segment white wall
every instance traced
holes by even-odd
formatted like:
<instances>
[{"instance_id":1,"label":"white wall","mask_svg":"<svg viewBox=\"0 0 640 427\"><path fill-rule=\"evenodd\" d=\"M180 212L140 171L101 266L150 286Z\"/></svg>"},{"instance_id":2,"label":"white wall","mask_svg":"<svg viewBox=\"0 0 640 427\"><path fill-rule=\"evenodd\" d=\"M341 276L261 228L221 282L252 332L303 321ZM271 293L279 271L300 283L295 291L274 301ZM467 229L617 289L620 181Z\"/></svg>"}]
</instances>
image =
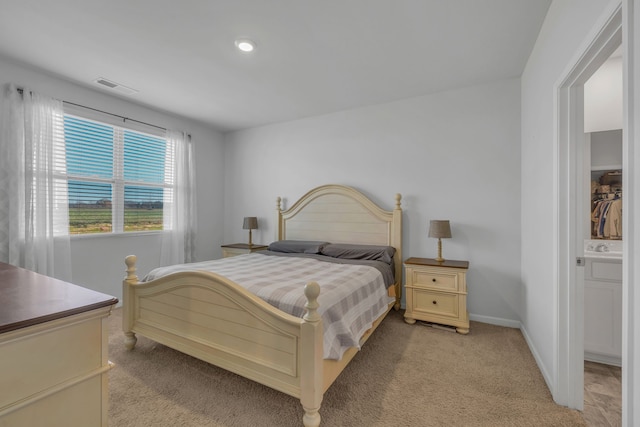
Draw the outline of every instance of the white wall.
<instances>
[{"instance_id":1,"label":"white wall","mask_svg":"<svg viewBox=\"0 0 640 427\"><path fill-rule=\"evenodd\" d=\"M523 288L521 317L524 330L544 376L553 392L554 364L554 313L556 301L552 268L554 252L553 225L554 218L553 195L555 190L553 182L554 132L554 86L558 81L592 28L608 4L609 0L567 0L552 2L522 77L522 166L521 170L522 178L522 282Z\"/></svg>"},{"instance_id":2,"label":"white wall","mask_svg":"<svg viewBox=\"0 0 640 427\"><path fill-rule=\"evenodd\" d=\"M616 56L611 58L600 67L584 85L584 129L586 133L618 129L622 129L623 110L623 91L622 87L623 75L623 63L621 56Z\"/></svg>"},{"instance_id":3,"label":"white wall","mask_svg":"<svg viewBox=\"0 0 640 427\"><path fill-rule=\"evenodd\" d=\"M403 227L403 257L435 257L437 241L426 236L430 219L447 219L451 220L453 239L442 240L444 258L470 261L468 306L473 317L518 326L520 305L520 148L520 113L519 80L514 79L483 86L467 88L227 134L225 157L225 239L227 243L247 241L247 234L241 227L243 216L258 216L260 229L254 232L254 243L268 243L274 240L276 197L281 196L286 199L285 209L312 187L330 183L349 185L362 191L386 209L393 209L395 192L403 195L404 222Z\"/></svg>"},{"instance_id":4,"label":"white wall","mask_svg":"<svg viewBox=\"0 0 640 427\"><path fill-rule=\"evenodd\" d=\"M139 106L96 90L91 90L14 62L0 56L0 85L12 83L52 97L102 110L171 129L182 130L190 133L195 144L197 176L199 228L196 243L196 252L198 260L209 259L220 254L219 246L222 241L223 218L222 201L224 176L223 159L223 134L194 121ZM72 262L72 282L101 292L121 298L121 283L125 273L124 256L135 253L139 259L139 272L144 273L159 263L159 234L144 236L98 236L71 238Z\"/></svg>"},{"instance_id":5,"label":"white wall","mask_svg":"<svg viewBox=\"0 0 640 427\"><path fill-rule=\"evenodd\" d=\"M591 164L592 168L622 168L622 129L613 130L591 133L590 138L590 150Z\"/></svg>"}]
</instances>

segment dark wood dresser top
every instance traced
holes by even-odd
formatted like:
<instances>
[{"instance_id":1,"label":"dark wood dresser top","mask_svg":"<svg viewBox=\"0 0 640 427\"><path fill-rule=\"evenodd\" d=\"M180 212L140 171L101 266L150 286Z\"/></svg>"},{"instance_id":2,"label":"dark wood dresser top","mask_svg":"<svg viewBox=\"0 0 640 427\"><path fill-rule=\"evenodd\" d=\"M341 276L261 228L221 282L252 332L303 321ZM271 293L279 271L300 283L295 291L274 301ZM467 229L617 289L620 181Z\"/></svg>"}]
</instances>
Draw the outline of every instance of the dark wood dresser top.
<instances>
[{"instance_id":1,"label":"dark wood dresser top","mask_svg":"<svg viewBox=\"0 0 640 427\"><path fill-rule=\"evenodd\" d=\"M458 268L469 269L469 262L467 261L445 260L441 262L431 258L423 258L413 257L408 259L403 263L407 264L411 264L424 266L447 267L454 268Z\"/></svg>"},{"instance_id":2,"label":"dark wood dresser top","mask_svg":"<svg viewBox=\"0 0 640 427\"><path fill-rule=\"evenodd\" d=\"M104 307L118 303L117 298L49 277L7 264L0 262L0 333L11 331Z\"/></svg>"}]
</instances>

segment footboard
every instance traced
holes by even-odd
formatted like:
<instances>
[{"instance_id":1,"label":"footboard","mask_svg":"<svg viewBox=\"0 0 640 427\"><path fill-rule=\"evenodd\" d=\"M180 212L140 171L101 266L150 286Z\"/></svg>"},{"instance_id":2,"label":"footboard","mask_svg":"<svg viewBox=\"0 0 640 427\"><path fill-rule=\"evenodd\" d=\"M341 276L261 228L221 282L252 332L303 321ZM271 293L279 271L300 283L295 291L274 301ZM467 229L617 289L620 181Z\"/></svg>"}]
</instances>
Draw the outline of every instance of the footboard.
<instances>
[{"instance_id":1,"label":"footboard","mask_svg":"<svg viewBox=\"0 0 640 427\"><path fill-rule=\"evenodd\" d=\"M176 273L150 282L140 283L136 274L136 257L132 255L126 258L127 276L123 282L123 328L126 346L131 350L135 346L137 333L170 347L300 399L305 410L304 426L318 426L320 422L319 409L322 398L323 366L323 343L321 318L317 311L317 299L320 289L317 283L311 282L305 286L307 314L300 319L278 310L235 283L217 274L202 271Z\"/></svg>"}]
</instances>

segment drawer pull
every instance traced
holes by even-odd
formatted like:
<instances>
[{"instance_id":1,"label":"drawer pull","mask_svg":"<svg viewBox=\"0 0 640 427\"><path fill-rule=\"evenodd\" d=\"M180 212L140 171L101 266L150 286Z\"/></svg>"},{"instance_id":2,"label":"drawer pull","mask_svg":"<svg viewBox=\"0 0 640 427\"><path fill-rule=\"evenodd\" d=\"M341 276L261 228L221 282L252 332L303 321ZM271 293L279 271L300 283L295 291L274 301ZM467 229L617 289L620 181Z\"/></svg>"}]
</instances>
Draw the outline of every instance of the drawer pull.
<instances>
[{"instance_id":1,"label":"drawer pull","mask_svg":"<svg viewBox=\"0 0 640 427\"><path fill-rule=\"evenodd\" d=\"M434 300L431 302L435 305L438 303L436 302L438 301Z\"/></svg>"}]
</instances>

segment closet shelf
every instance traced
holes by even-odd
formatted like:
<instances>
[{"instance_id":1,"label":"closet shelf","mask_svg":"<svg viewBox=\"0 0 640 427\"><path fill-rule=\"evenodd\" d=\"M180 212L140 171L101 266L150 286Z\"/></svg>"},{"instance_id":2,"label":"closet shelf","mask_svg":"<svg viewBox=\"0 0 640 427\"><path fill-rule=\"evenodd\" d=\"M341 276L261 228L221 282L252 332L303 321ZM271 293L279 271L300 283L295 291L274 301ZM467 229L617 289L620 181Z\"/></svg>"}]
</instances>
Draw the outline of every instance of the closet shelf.
<instances>
[{"instance_id":1,"label":"closet shelf","mask_svg":"<svg viewBox=\"0 0 640 427\"><path fill-rule=\"evenodd\" d=\"M599 171L616 170L620 170L622 169L622 165L606 165L602 166L591 166L591 169L589 169L593 172Z\"/></svg>"}]
</instances>

